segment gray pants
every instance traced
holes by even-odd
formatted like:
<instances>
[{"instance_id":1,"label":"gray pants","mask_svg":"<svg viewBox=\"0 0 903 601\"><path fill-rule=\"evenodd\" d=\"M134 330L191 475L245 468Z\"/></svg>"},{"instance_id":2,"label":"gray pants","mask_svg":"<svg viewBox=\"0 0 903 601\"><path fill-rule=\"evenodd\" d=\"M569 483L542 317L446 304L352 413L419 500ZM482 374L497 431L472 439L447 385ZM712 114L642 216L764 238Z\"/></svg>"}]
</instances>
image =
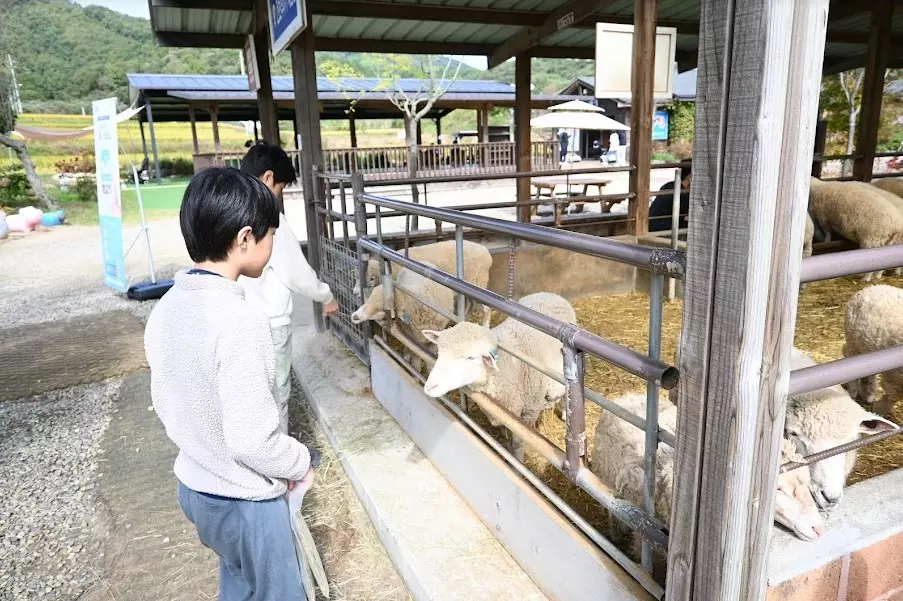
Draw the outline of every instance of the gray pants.
<instances>
[{"instance_id":1,"label":"gray pants","mask_svg":"<svg viewBox=\"0 0 903 601\"><path fill-rule=\"evenodd\" d=\"M196 526L201 542L220 557L220 580L219 601L308 601L303 586L292 534L288 506L284 497L263 501L248 501L218 497L197 492L179 483L178 490L180 504L187 518Z\"/></svg>"},{"instance_id":2,"label":"gray pants","mask_svg":"<svg viewBox=\"0 0 903 601\"><path fill-rule=\"evenodd\" d=\"M291 326L271 327L271 333L276 359L276 376L274 393L280 413L280 425L283 433L288 433L288 406L291 389L291 373L292 347Z\"/></svg>"}]
</instances>

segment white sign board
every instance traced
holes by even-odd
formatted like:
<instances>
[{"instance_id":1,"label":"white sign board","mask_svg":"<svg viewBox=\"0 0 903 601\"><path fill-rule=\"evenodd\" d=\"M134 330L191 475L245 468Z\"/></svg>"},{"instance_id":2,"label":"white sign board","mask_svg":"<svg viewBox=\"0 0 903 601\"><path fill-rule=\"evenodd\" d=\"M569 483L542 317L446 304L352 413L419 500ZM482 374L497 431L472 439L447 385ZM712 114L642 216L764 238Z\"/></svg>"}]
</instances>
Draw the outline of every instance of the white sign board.
<instances>
[{"instance_id":1,"label":"white sign board","mask_svg":"<svg viewBox=\"0 0 903 601\"><path fill-rule=\"evenodd\" d=\"M268 0L269 29L271 39L272 51L274 56L286 48L307 25L306 20L307 16L305 0Z\"/></svg>"},{"instance_id":2,"label":"white sign board","mask_svg":"<svg viewBox=\"0 0 903 601\"><path fill-rule=\"evenodd\" d=\"M128 286L123 250L117 124L117 100L115 97L97 101L92 103L96 169L96 179L104 269L104 283L115 290L125 292Z\"/></svg>"},{"instance_id":3,"label":"white sign board","mask_svg":"<svg viewBox=\"0 0 903 601\"><path fill-rule=\"evenodd\" d=\"M633 55L633 25L597 23L596 36L595 98L630 98ZM657 99L671 99L673 92L673 84L676 49L677 29L668 27L656 27L653 96Z\"/></svg>"}]
</instances>

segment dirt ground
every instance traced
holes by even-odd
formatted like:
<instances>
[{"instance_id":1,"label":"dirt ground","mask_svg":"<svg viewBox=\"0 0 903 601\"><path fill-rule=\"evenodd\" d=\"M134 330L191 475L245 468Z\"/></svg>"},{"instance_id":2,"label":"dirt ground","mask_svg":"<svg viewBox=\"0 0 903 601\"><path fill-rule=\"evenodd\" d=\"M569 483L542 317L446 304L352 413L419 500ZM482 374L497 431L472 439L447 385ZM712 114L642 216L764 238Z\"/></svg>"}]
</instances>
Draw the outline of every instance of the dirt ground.
<instances>
[{"instance_id":1,"label":"dirt ground","mask_svg":"<svg viewBox=\"0 0 903 601\"><path fill-rule=\"evenodd\" d=\"M148 372L144 366L142 334L152 303L131 302L101 286L102 257L98 227L72 226L0 242L0 499L0 598L5 600L184 601L215 599L217 592L217 563L211 552L203 547L178 506L172 464L176 451L151 407ZM350 601L409 599L408 595L341 468L298 393L293 396L292 431L325 453L315 486L307 495L304 512L321 552L333 590L331 598ZM176 221L151 223L158 274L166 277L188 262ZM140 242L126 262L132 281L143 280L148 272ZM127 246L138 230L127 227L124 236Z\"/></svg>"}]
</instances>

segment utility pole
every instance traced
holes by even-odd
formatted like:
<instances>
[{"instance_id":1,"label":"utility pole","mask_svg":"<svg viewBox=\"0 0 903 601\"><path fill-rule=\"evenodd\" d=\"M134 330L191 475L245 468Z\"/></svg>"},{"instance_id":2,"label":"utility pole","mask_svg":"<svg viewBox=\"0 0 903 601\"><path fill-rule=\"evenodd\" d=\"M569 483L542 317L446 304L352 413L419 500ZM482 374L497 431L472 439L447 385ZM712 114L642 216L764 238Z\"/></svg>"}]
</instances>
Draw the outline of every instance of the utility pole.
<instances>
[{"instance_id":1,"label":"utility pole","mask_svg":"<svg viewBox=\"0 0 903 601\"><path fill-rule=\"evenodd\" d=\"M7 56L9 68L11 73L12 83L12 103L17 115L23 114L23 110L19 93L19 89L16 77L14 64L11 56L8 52Z\"/></svg>"}]
</instances>

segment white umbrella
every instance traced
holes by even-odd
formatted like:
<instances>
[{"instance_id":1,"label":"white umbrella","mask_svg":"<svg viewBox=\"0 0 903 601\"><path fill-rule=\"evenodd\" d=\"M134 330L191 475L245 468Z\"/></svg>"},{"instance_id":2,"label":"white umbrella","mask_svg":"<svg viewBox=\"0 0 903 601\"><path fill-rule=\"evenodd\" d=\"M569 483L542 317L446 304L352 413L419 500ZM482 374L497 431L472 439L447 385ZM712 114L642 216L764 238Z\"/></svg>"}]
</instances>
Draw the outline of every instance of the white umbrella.
<instances>
[{"instance_id":1,"label":"white umbrella","mask_svg":"<svg viewBox=\"0 0 903 601\"><path fill-rule=\"evenodd\" d=\"M606 116L601 114L604 110L584 102L575 100L559 105L550 108L548 113L530 120L531 127L542 128L582 129L591 130L620 131L628 131L629 127Z\"/></svg>"}]
</instances>

